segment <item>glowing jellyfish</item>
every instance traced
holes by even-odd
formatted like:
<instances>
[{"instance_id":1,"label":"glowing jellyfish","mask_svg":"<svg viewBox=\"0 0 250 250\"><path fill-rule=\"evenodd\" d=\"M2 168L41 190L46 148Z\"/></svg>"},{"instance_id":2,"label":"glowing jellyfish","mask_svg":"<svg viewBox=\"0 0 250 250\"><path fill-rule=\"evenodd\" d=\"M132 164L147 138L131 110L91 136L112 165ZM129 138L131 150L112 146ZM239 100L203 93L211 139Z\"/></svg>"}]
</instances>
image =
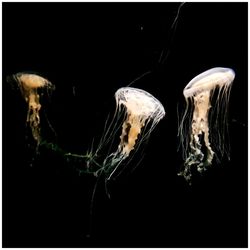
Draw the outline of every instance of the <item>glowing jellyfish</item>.
<instances>
[{"instance_id":1,"label":"glowing jellyfish","mask_svg":"<svg viewBox=\"0 0 250 250\"><path fill-rule=\"evenodd\" d=\"M31 129L34 140L39 144L41 140L40 133L40 117L39 113L41 108L40 100L39 102L40 97L38 92L39 88L42 92L43 89L52 89L54 88L52 84L46 79L40 76L35 74L23 73L18 73L12 76L13 78L17 83L23 97L28 105L28 109L26 122L28 123Z\"/></svg>"},{"instance_id":2,"label":"glowing jellyfish","mask_svg":"<svg viewBox=\"0 0 250 250\"><path fill-rule=\"evenodd\" d=\"M191 177L191 169L194 165L199 172L206 170L206 166L211 166L215 153L218 159L218 155L223 156L225 152L225 131L227 124L227 111L231 87L235 76L233 69L217 67L206 71L192 79L185 88L183 92L187 106L180 124L179 134L183 148L184 164L184 169L178 174L184 176L187 181L190 181Z\"/></svg>"},{"instance_id":3,"label":"glowing jellyfish","mask_svg":"<svg viewBox=\"0 0 250 250\"><path fill-rule=\"evenodd\" d=\"M115 133L120 129L118 121L122 116L122 131L120 137L120 142L116 151L108 155L104 160L102 166L102 170L108 174L108 178L109 180L121 163L123 161L130 155L134 149L134 153L138 147L144 140L148 139L152 131L158 123L165 115L165 111L161 103L157 99L147 92L140 89L129 87L125 87L117 90L115 94L116 104L116 111L113 119L109 127L105 129L103 137L96 153L108 142L114 139Z\"/></svg>"}]
</instances>

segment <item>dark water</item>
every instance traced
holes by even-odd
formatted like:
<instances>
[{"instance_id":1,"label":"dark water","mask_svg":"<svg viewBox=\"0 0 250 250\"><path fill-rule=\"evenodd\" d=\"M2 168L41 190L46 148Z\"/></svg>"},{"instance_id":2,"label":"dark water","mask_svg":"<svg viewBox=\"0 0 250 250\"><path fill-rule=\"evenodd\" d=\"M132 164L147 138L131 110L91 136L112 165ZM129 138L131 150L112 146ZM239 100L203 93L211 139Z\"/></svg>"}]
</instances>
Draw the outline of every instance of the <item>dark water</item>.
<instances>
[{"instance_id":1,"label":"dark water","mask_svg":"<svg viewBox=\"0 0 250 250\"><path fill-rule=\"evenodd\" d=\"M3 3L3 247L247 247L247 58L247 3L187 3L181 8L176 28L171 28L180 3ZM57 134L56 142L68 152L85 153L90 146L92 138L100 136L108 113L113 113L115 106L114 94L117 89L126 85L145 72L152 72L136 82L131 86L144 89L161 101L166 111L166 117L159 123L146 146L144 159L133 173L126 172L109 184L111 199L105 194L103 179L97 187L94 201L90 238L90 201L96 178L89 175L80 175L62 158L46 149L33 162L34 150L27 146L31 139L25 127L26 106L18 91L13 90L6 82L6 75L25 71L37 72L52 82L57 87L49 101L43 100L43 109ZM182 161L180 152L176 152L177 144L177 102L183 108L182 90L192 78L205 70L219 66L235 69L236 75L231 94L229 112L229 128L231 148L231 160L216 164L202 176L195 174L191 188L177 173ZM42 134L49 140L56 140L42 112Z\"/></svg>"}]
</instances>

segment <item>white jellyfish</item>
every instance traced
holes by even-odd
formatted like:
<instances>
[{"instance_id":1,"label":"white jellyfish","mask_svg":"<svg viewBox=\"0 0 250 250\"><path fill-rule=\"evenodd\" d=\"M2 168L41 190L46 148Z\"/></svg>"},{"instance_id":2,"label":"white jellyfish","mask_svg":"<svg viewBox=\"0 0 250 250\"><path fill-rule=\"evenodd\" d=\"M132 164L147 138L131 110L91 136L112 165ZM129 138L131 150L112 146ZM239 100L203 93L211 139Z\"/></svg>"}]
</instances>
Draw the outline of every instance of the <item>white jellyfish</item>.
<instances>
[{"instance_id":1,"label":"white jellyfish","mask_svg":"<svg viewBox=\"0 0 250 250\"><path fill-rule=\"evenodd\" d=\"M148 139L152 131L158 123L165 115L165 111L161 103L157 99L147 92L140 89L129 87L124 87L117 90L115 94L116 104L116 110L113 118L109 126L105 128L104 133L97 149L90 159L90 161L93 161L94 157L98 155L100 150L108 143L113 141L117 131L120 130L119 121L122 123L122 129L120 137L120 142L115 152L107 155L104 159L98 172L101 171L106 173L109 180L122 162L130 155L132 150L136 151L141 143L145 140Z\"/></svg>"},{"instance_id":2,"label":"white jellyfish","mask_svg":"<svg viewBox=\"0 0 250 250\"><path fill-rule=\"evenodd\" d=\"M13 78L17 83L23 97L28 105L28 109L26 122L28 123L31 129L32 135L35 141L39 144L41 140L40 131L40 114L39 114L41 107L40 100L40 96L38 92L39 88L42 92L43 89L54 89L54 86L46 79L40 76L35 74L23 73L18 73L12 76Z\"/></svg>"},{"instance_id":3,"label":"white jellyfish","mask_svg":"<svg viewBox=\"0 0 250 250\"><path fill-rule=\"evenodd\" d=\"M217 159L227 153L225 142L225 135L227 127L227 112L230 93L232 83L235 77L233 69L217 67L206 71L192 79L184 89L183 93L186 101L186 108L180 123L179 131L179 135L183 151L184 162L184 168L180 171L179 175L184 176L187 181L190 181L192 175L191 168L195 167L199 172L203 172L207 167L211 165L215 155L217 156Z\"/></svg>"}]
</instances>

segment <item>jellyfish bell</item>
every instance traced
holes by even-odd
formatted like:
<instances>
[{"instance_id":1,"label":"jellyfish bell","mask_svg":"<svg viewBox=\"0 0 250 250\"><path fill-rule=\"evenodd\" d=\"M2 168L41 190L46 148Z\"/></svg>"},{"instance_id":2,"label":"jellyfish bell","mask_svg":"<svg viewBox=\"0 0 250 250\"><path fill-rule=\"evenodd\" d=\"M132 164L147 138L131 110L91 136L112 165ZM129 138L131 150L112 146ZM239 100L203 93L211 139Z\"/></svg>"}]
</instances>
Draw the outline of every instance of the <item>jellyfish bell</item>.
<instances>
[{"instance_id":1,"label":"jellyfish bell","mask_svg":"<svg viewBox=\"0 0 250 250\"><path fill-rule=\"evenodd\" d=\"M225 143L224 138L225 131L228 102L232 83L235 77L233 69L217 67L206 71L191 80L184 89L183 94L186 100L187 105L179 129L179 135L183 148L185 161L184 168L179 174L184 176L188 182L191 178L191 167L195 165L199 172L203 172L207 167L211 165L215 154L214 147L217 151L217 155L224 155ZM212 128L217 129L216 133L211 133ZM211 141L215 143L211 146ZM217 95L214 100L215 92Z\"/></svg>"},{"instance_id":2,"label":"jellyfish bell","mask_svg":"<svg viewBox=\"0 0 250 250\"><path fill-rule=\"evenodd\" d=\"M200 74L191 80L184 89L183 93L185 98L188 98L196 95L202 92L209 91L210 91L218 87L220 88L230 86L233 81L235 77L235 73L232 69L228 68L217 67L206 71Z\"/></svg>"},{"instance_id":3,"label":"jellyfish bell","mask_svg":"<svg viewBox=\"0 0 250 250\"><path fill-rule=\"evenodd\" d=\"M41 92L45 89L50 90L48 89L53 90L54 86L46 79L36 74L28 73L18 73L12 76L12 77L18 85L18 87L20 90L23 97L28 105L28 109L26 122L28 123L31 129L32 135L35 141L39 144L41 140L40 131L40 115L39 113L41 108L39 90L41 90Z\"/></svg>"},{"instance_id":4,"label":"jellyfish bell","mask_svg":"<svg viewBox=\"0 0 250 250\"><path fill-rule=\"evenodd\" d=\"M49 81L46 79L38 75L34 74L23 73L19 73L15 75L16 79L17 77L20 83L21 83L23 88L28 89L36 89L44 86L49 84Z\"/></svg>"}]
</instances>

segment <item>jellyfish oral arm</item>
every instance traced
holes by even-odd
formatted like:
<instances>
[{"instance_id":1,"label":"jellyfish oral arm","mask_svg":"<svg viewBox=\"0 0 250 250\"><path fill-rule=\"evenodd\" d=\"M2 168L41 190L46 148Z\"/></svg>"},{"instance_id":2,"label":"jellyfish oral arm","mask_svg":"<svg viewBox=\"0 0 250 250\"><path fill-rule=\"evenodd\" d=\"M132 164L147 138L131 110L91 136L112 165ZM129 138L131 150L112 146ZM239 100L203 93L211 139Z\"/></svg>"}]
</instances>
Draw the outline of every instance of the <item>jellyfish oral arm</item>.
<instances>
[{"instance_id":1,"label":"jellyfish oral arm","mask_svg":"<svg viewBox=\"0 0 250 250\"><path fill-rule=\"evenodd\" d=\"M27 115L27 122L29 122L31 127L33 136L35 140L39 143L40 141L40 126L39 128L40 121L40 117L39 112L41 108L41 104L39 102L39 96L36 92L35 90L31 90L29 95L28 98L28 106L29 104Z\"/></svg>"},{"instance_id":2,"label":"jellyfish oral arm","mask_svg":"<svg viewBox=\"0 0 250 250\"><path fill-rule=\"evenodd\" d=\"M192 125L192 132L191 136L190 145L192 149L195 149L194 152L195 153L197 158L201 160L205 160L206 164L204 165L211 164L213 157L214 153L210 145L209 138L209 124L208 119L209 111L211 107L210 100L210 91L206 91L194 96L194 105L195 105L193 114ZM201 140L202 136L204 139L204 143L207 150L207 154L206 159L204 159L204 155L200 149L203 144ZM198 166L198 171L202 171L202 167L203 165L201 162Z\"/></svg>"},{"instance_id":3,"label":"jellyfish oral arm","mask_svg":"<svg viewBox=\"0 0 250 250\"><path fill-rule=\"evenodd\" d=\"M134 116L133 116L129 114L127 117L127 120L124 122L123 127L122 134L120 137L121 140L119 145L119 149L124 155L128 156L131 151L133 150L136 143L137 138L140 133L143 126L144 126L142 122L141 121L140 117Z\"/></svg>"}]
</instances>

